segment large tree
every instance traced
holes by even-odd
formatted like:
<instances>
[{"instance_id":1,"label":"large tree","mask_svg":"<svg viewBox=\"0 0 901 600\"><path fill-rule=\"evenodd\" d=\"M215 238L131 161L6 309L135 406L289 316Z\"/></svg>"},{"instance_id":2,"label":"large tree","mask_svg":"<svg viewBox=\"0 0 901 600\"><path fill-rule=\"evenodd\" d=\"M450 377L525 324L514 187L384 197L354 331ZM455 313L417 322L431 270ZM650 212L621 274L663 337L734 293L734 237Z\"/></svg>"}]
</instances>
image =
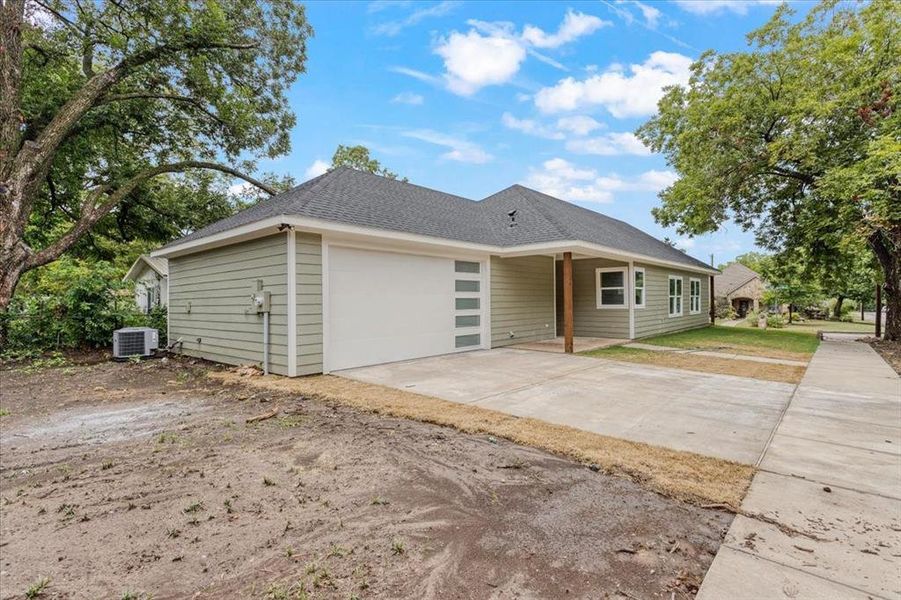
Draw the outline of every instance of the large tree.
<instances>
[{"instance_id":1,"label":"large tree","mask_svg":"<svg viewBox=\"0 0 901 600\"><path fill-rule=\"evenodd\" d=\"M901 12L894 0L874 0L867 4L841 3L831 0L814 7L803 20L795 20L791 9L783 5L768 24L749 35L751 51L723 54L707 52L694 64L688 86L670 88L659 104L659 113L639 129L638 135L652 150L663 152L681 178L661 194L662 204L653 212L660 223L678 226L681 233L698 234L714 231L728 218L755 232L758 244L777 253L803 249L810 270L830 264L844 246L866 243L881 267L888 308L886 334L889 339L901 339L901 117L897 100L901 89Z\"/></svg>"},{"instance_id":2,"label":"large tree","mask_svg":"<svg viewBox=\"0 0 901 600\"><path fill-rule=\"evenodd\" d=\"M302 5L291 0L91 0L5 0L0 7L0 230L0 316L5 312L22 273L57 259L93 229L101 219L125 204L133 208L141 201L162 212L155 195L146 193L153 177L199 169L215 171L245 180L271 194L276 189L250 176L256 158L279 156L289 150L289 132L296 121L285 96L288 88L304 70L307 40L312 33ZM47 214L47 206L63 212L64 231L50 223L35 222L36 209Z\"/></svg>"}]
</instances>

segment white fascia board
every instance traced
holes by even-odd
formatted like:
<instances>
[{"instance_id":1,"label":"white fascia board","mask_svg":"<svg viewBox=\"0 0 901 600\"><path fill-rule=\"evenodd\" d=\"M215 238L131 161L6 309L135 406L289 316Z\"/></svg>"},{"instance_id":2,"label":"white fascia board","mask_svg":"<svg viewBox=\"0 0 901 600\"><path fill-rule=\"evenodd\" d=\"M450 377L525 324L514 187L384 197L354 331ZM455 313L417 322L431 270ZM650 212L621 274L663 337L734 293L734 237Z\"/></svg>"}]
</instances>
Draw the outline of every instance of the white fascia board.
<instances>
[{"instance_id":1,"label":"white fascia board","mask_svg":"<svg viewBox=\"0 0 901 600\"><path fill-rule=\"evenodd\" d=\"M489 254L504 257L524 256L538 254L553 254L570 251L626 261L630 260L709 274L718 274L715 269L703 268L634 253L630 253L596 244L578 240L567 240L505 247L474 243L340 223L314 218L280 215L174 246L154 251L150 256L171 258L276 233L280 224L291 225L300 230L314 233L329 234L336 243L340 238L346 241L368 241L382 243L389 242L399 249L418 251L429 249L445 252L451 250L479 255Z\"/></svg>"}]
</instances>

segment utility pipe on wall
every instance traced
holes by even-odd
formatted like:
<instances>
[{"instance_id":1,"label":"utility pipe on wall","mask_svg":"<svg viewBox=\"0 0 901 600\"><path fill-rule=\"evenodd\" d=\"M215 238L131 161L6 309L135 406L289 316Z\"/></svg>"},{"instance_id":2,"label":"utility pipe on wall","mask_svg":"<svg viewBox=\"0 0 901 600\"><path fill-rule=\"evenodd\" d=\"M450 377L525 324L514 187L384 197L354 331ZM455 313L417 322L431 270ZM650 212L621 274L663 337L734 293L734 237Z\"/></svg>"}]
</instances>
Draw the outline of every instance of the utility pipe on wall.
<instances>
[{"instance_id":1,"label":"utility pipe on wall","mask_svg":"<svg viewBox=\"0 0 901 600\"><path fill-rule=\"evenodd\" d=\"M269 319L270 313L267 311L263 313L263 371L264 375L269 375Z\"/></svg>"}]
</instances>

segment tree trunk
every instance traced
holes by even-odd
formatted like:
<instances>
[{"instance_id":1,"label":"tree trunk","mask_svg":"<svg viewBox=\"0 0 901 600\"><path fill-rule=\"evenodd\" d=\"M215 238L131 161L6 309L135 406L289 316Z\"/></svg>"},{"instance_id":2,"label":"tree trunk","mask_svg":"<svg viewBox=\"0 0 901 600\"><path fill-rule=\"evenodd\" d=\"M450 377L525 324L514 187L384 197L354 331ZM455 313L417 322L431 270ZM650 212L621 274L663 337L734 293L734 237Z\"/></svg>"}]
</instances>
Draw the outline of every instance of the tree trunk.
<instances>
[{"instance_id":1,"label":"tree trunk","mask_svg":"<svg viewBox=\"0 0 901 600\"><path fill-rule=\"evenodd\" d=\"M21 245L15 245L8 252L6 248L0 248L0 353L6 348L8 328L8 316L9 306L19 280L24 270L27 253Z\"/></svg>"},{"instance_id":2,"label":"tree trunk","mask_svg":"<svg viewBox=\"0 0 901 600\"><path fill-rule=\"evenodd\" d=\"M842 295L837 295L836 302L834 306L833 315L835 318L840 319L841 317L841 311L842 307L845 297Z\"/></svg>"},{"instance_id":3,"label":"tree trunk","mask_svg":"<svg viewBox=\"0 0 901 600\"><path fill-rule=\"evenodd\" d=\"M890 229L877 230L869 236L868 241L878 260L883 271L884 281L882 288L885 296L884 301L886 309L884 331L886 340L901 341L901 223L893 225Z\"/></svg>"}]
</instances>

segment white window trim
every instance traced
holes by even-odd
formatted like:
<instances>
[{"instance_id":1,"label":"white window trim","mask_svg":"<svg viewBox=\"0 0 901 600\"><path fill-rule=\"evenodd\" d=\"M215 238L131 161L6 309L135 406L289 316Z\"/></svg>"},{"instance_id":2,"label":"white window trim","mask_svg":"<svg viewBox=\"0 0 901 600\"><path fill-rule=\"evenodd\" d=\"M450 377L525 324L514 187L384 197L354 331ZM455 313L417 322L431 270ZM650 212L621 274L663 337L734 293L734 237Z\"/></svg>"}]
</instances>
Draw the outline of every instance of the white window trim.
<instances>
[{"instance_id":1,"label":"white window trim","mask_svg":"<svg viewBox=\"0 0 901 600\"><path fill-rule=\"evenodd\" d=\"M632 275L631 285L633 289L630 296L635 308L641 309L646 307L647 283L647 277L645 268L641 267L634 267ZM643 286L639 289L642 289L642 303L635 303L635 290L638 289L635 285L635 276L637 272L641 272L643 276Z\"/></svg>"},{"instance_id":2,"label":"white window trim","mask_svg":"<svg viewBox=\"0 0 901 600\"><path fill-rule=\"evenodd\" d=\"M682 317L684 314L684 308L683 304L684 300L684 285L683 276L677 275L668 275L667 288L667 300L668 318L673 318ZM679 313L671 313L669 310L670 299L675 297L670 292L670 282L674 280L679 281L679 292L678 296L681 300L678 302L679 308Z\"/></svg>"},{"instance_id":3,"label":"white window trim","mask_svg":"<svg viewBox=\"0 0 901 600\"><path fill-rule=\"evenodd\" d=\"M617 267L595 268L596 280L596 308L605 310L616 309L629 309L631 304L629 298L631 287L629 283L629 270L628 266ZM624 302L620 305L606 305L602 304L601 284L601 273L620 272L623 274L623 286ZM618 287L611 287L605 289L621 289Z\"/></svg>"},{"instance_id":4,"label":"white window trim","mask_svg":"<svg viewBox=\"0 0 901 600\"><path fill-rule=\"evenodd\" d=\"M689 280L689 314L694 315L701 313L701 304L702 292L701 279L692 277ZM692 283L697 282L698 286L697 303L697 310L693 310L693 304Z\"/></svg>"}]
</instances>

